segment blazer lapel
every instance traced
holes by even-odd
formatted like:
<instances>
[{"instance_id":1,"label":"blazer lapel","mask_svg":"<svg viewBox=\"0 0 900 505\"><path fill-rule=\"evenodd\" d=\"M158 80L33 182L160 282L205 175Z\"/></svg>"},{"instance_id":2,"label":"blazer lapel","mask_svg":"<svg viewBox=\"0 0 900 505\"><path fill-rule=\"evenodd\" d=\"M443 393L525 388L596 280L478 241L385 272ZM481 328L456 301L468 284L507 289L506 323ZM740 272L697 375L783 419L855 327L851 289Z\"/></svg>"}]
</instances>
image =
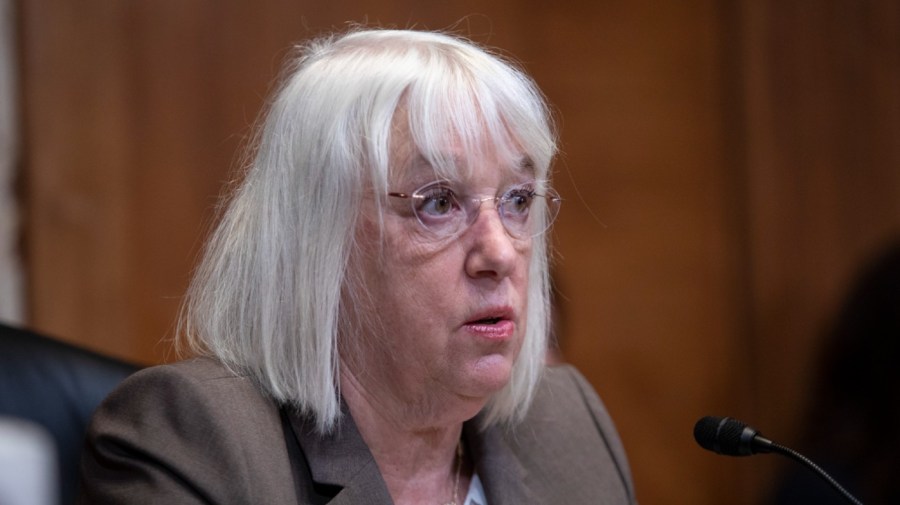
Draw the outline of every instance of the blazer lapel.
<instances>
[{"instance_id":1,"label":"blazer lapel","mask_svg":"<svg viewBox=\"0 0 900 505\"><path fill-rule=\"evenodd\" d=\"M312 424L305 421L303 416L293 412L289 414L292 431L302 449L313 480L316 484L341 488L328 505L357 505L362 503L374 505L393 505L392 500L374 458L362 438L351 416L345 406L342 418L337 428L330 434L324 437L316 434ZM465 423L463 436L485 490L489 505L520 505L524 503L537 503L535 494L530 487L529 473L503 435L504 427L494 426L482 431L478 429L478 419Z\"/></svg>"},{"instance_id":2,"label":"blazer lapel","mask_svg":"<svg viewBox=\"0 0 900 505\"><path fill-rule=\"evenodd\" d=\"M341 489L329 503L331 505L369 504L376 505L392 505L392 500L375 461L359 432L349 412L345 410L337 428L330 434L324 437L315 433L313 426L305 421L301 415L294 413L289 414L292 430L298 441L307 461L313 481L318 484L337 487Z\"/></svg>"},{"instance_id":3,"label":"blazer lapel","mask_svg":"<svg viewBox=\"0 0 900 505\"><path fill-rule=\"evenodd\" d=\"M529 473L503 435L504 427L494 426L480 432L478 426L478 418L465 424L464 435L468 447L472 454L476 470L482 482L487 500L489 505L518 505L526 503L538 503L530 485Z\"/></svg>"}]
</instances>

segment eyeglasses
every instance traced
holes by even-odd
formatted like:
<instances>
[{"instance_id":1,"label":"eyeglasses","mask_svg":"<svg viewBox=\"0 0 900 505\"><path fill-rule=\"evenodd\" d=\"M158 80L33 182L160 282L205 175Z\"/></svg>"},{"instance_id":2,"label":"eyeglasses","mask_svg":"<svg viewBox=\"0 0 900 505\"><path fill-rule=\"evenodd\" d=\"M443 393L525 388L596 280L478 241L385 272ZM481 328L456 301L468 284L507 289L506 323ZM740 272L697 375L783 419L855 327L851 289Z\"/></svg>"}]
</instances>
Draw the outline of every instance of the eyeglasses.
<instances>
[{"instance_id":1,"label":"eyeglasses","mask_svg":"<svg viewBox=\"0 0 900 505\"><path fill-rule=\"evenodd\" d=\"M535 181L511 186L496 196L482 197L474 197L459 195L453 190L449 181L436 181L421 187L410 194L399 192L389 192L388 196L410 200L412 211L423 228L435 239L445 239L454 237L470 226L477 219L482 202L493 201L507 233L514 238L525 239L540 235L549 229L558 214L562 199L555 190L548 188L537 190ZM542 198L546 205L535 205Z\"/></svg>"}]
</instances>

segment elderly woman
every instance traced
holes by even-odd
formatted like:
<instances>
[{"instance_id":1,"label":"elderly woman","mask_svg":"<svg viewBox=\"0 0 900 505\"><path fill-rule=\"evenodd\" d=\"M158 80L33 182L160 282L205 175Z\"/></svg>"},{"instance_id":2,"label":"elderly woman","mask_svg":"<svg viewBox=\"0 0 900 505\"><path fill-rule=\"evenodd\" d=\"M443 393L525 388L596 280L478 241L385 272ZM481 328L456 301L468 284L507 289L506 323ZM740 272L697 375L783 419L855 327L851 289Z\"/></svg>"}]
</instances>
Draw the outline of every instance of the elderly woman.
<instances>
[{"instance_id":1,"label":"elderly woman","mask_svg":"<svg viewBox=\"0 0 900 505\"><path fill-rule=\"evenodd\" d=\"M197 357L137 373L105 401L93 420L83 464L83 503L447 504L634 503L631 477L618 436L597 395L572 367L544 368L549 312L546 232L561 205L547 178L556 145L545 103L532 81L518 69L466 41L437 33L371 30L318 40L305 47L274 99L255 145L255 156L209 244L188 294L180 335Z\"/></svg>"}]
</instances>

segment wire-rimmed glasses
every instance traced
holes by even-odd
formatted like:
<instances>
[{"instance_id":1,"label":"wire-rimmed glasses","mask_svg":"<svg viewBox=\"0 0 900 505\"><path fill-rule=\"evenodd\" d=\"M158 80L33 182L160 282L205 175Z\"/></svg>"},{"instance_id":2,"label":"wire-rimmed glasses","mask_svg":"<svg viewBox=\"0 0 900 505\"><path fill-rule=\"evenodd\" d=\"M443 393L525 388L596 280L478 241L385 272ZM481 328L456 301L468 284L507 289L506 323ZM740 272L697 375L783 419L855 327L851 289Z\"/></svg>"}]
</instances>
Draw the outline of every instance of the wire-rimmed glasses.
<instances>
[{"instance_id":1,"label":"wire-rimmed glasses","mask_svg":"<svg viewBox=\"0 0 900 505\"><path fill-rule=\"evenodd\" d=\"M521 183L511 186L494 196L480 197L457 194L449 181L437 181L424 185L411 193L389 192L388 196L410 200L413 213L423 228L436 239L446 239L456 236L471 225L479 215L481 204L487 201L493 201L506 231L511 236L518 239L528 239L542 234L548 230L558 214L562 199L556 191L549 187L540 189L536 182ZM544 200L544 205L534 206L539 200Z\"/></svg>"}]
</instances>

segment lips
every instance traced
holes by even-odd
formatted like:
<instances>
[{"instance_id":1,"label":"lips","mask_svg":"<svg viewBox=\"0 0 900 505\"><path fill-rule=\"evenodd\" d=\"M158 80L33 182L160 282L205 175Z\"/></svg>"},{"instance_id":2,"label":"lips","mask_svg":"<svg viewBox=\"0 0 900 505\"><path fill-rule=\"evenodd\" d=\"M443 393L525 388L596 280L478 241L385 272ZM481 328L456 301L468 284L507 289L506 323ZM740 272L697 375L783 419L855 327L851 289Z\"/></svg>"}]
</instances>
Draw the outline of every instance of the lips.
<instances>
[{"instance_id":1,"label":"lips","mask_svg":"<svg viewBox=\"0 0 900 505\"><path fill-rule=\"evenodd\" d=\"M511 320L513 313L511 309L507 307L496 307L479 311L475 316L467 321L464 325L495 325L507 320Z\"/></svg>"},{"instance_id":2,"label":"lips","mask_svg":"<svg viewBox=\"0 0 900 505\"><path fill-rule=\"evenodd\" d=\"M511 308L505 307L499 307L481 311L476 314L463 325L466 330L471 334L477 336L480 341L490 342L492 346L509 341L515 333L515 323L513 319L513 312Z\"/></svg>"}]
</instances>

